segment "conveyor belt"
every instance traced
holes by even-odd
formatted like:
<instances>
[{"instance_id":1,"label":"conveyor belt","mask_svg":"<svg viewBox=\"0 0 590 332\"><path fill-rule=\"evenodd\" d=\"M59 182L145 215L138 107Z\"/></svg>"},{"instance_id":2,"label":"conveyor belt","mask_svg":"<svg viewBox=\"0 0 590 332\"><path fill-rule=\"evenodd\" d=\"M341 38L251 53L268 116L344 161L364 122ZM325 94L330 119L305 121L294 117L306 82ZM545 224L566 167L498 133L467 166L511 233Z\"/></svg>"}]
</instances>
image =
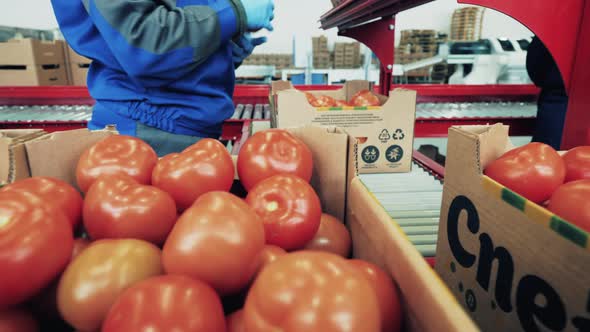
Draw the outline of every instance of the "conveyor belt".
<instances>
[{"instance_id":1,"label":"conveyor belt","mask_svg":"<svg viewBox=\"0 0 590 332\"><path fill-rule=\"evenodd\" d=\"M434 257L436 253L436 247L443 186L441 182L414 162L411 173L375 174L363 174L359 176L361 180L367 188L376 198L395 221L407 235L409 239L424 257Z\"/></svg>"},{"instance_id":2,"label":"conveyor belt","mask_svg":"<svg viewBox=\"0 0 590 332\"><path fill-rule=\"evenodd\" d=\"M537 109L535 103L513 102L479 102L475 103L417 103L417 118L421 120L453 119L462 118L516 118L535 117ZM68 121L81 122L88 121L91 116L92 107L87 105L59 106L43 105L45 106L0 106L0 122L43 121ZM270 109L269 105L258 104L254 105L246 104L238 104L231 119L270 119Z\"/></svg>"}]
</instances>

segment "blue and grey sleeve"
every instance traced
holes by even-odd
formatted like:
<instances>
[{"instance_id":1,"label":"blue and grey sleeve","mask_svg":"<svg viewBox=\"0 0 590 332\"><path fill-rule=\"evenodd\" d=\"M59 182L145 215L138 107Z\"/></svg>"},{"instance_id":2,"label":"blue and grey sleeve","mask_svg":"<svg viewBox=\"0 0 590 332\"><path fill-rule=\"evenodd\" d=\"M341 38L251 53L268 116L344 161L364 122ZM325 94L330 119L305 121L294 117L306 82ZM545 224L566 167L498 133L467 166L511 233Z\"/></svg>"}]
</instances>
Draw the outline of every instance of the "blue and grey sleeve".
<instances>
[{"instance_id":1,"label":"blue and grey sleeve","mask_svg":"<svg viewBox=\"0 0 590 332\"><path fill-rule=\"evenodd\" d=\"M132 77L137 78L157 77L164 80L177 78L187 73L203 62L222 45L246 30L246 15L240 0L222 0L207 6L200 5L177 7L174 0L116 0L82 0L91 18L123 69Z\"/></svg>"}]
</instances>

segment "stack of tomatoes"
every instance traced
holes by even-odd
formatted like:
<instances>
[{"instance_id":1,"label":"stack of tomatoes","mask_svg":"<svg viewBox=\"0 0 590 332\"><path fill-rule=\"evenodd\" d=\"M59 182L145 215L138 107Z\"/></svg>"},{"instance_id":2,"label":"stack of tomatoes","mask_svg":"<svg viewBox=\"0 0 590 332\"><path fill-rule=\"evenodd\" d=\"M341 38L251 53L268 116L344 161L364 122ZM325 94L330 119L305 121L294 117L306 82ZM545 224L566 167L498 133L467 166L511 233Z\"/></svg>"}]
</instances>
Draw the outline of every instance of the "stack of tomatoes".
<instances>
[{"instance_id":1,"label":"stack of tomatoes","mask_svg":"<svg viewBox=\"0 0 590 332\"><path fill-rule=\"evenodd\" d=\"M376 266L364 261L349 259L351 240L348 231L341 221L323 212L320 199L309 183L313 169L312 152L300 139L283 130L268 130L254 135L244 144L238 157L237 170L242 184L249 194L243 199L230 193L235 174L233 161L225 146L216 140L204 139L183 151L158 159L150 145L134 137L113 135L97 143L80 156L76 171L77 184L83 195L68 183L48 177L35 177L13 183L0 189L0 331L36 332L39 321L59 321L79 331L131 332L136 331L249 331L398 331L402 322L398 290L387 274Z\"/></svg>"},{"instance_id":2,"label":"stack of tomatoes","mask_svg":"<svg viewBox=\"0 0 590 332\"><path fill-rule=\"evenodd\" d=\"M316 96L310 93L305 94L308 101L312 106L317 107L347 107L345 106L354 107L381 106L381 103L378 97L368 90L361 90L352 97L349 102L345 100L338 100L332 97L326 95L322 95Z\"/></svg>"},{"instance_id":3,"label":"stack of tomatoes","mask_svg":"<svg viewBox=\"0 0 590 332\"><path fill-rule=\"evenodd\" d=\"M544 205L555 214L590 233L590 146L583 146L572 149L561 155L550 146L540 143L530 143L524 146L509 151L487 166L484 173L498 182L529 200L538 204Z\"/></svg>"}]
</instances>

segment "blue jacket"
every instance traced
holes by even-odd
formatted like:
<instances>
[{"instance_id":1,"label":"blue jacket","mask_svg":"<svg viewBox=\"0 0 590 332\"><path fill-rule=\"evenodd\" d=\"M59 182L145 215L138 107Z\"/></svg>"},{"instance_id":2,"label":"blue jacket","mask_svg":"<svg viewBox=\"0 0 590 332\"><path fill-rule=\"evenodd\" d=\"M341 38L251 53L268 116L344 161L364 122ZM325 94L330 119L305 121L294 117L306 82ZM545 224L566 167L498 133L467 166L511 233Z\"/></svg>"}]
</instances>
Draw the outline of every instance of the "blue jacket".
<instances>
[{"instance_id":1,"label":"blue jacket","mask_svg":"<svg viewBox=\"0 0 590 332\"><path fill-rule=\"evenodd\" d=\"M173 133L204 137L214 137L219 135L222 122L233 114L232 98L235 79L231 39L246 31L246 15L241 0L51 0L58 23L65 38L75 51L93 60L89 70L87 82L90 93L97 102L89 128L101 128L109 124L117 124L120 133L133 135L135 131L135 121Z\"/></svg>"}]
</instances>

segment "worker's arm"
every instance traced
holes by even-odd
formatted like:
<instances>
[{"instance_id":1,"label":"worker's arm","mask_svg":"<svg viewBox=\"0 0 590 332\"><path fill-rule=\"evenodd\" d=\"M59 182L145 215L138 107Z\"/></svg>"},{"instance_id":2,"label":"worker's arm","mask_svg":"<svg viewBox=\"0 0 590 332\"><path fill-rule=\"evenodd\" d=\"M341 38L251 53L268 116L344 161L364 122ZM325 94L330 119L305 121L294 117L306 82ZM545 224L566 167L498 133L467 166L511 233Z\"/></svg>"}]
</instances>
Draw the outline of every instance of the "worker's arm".
<instances>
[{"instance_id":1,"label":"worker's arm","mask_svg":"<svg viewBox=\"0 0 590 332\"><path fill-rule=\"evenodd\" d=\"M187 6L180 8L175 6L175 1L135 0L83 0L90 17L123 69L133 78L175 79L189 72L202 63L223 44L246 30L247 22L245 11L240 0L220 0L207 6Z\"/></svg>"},{"instance_id":2,"label":"worker's arm","mask_svg":"<svg viewBox=\"0 0 590 332\"><path fill-rule=\"evenodd\" d=\"M234 64L234 68L237 69L247 57L251 55L255 47L259 46L267 41L267 37L262 37L252 38L249 33L248 32L232 42L232 56Z\"/></svg>"}]
</instances>

